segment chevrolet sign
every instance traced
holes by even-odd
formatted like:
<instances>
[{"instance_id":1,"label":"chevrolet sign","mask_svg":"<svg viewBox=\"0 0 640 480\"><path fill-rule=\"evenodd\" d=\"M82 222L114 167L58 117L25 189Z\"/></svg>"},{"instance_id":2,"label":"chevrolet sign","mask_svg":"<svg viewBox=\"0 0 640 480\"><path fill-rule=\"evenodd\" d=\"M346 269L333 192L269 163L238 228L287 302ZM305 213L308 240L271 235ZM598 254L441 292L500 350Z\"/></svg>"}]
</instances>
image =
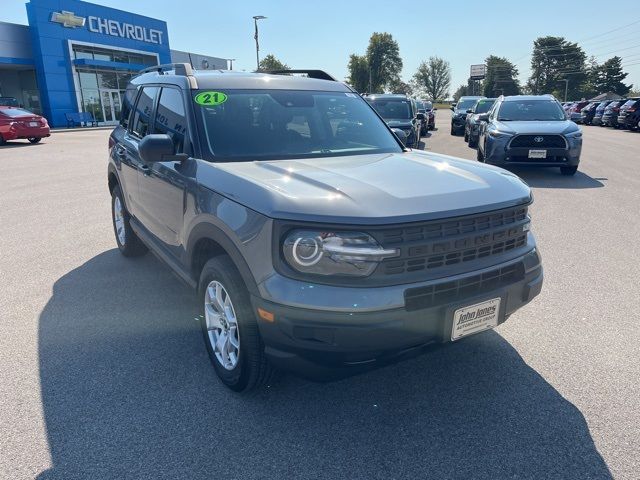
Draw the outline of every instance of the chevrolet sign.
<instances>
[{"instance_id":1,"label":"chevrolet sign","mask_svg":"<svg viewBox=\"0 0 640 480\"><path fill-rule=\"evenodd\" d=\"M59 23L68 28L84 27L86 24L89 31L96 33L124 38L156 44L163 44L163 31L144 27L114 20L92 16L86 18L77 16L73 12L63 11L59 12L53 12L51 18L52 22Z\"/></svg>"},{"instance_id":2,"label":"chevrolet sign","mask_svg":"<svg viewBox=\"0 0 640 480\"><path fill-rule=\"evenodd\" d=\"M67 11L63 11L59 12L53 12L51 17L51 21L53 22L62 24L62 26L70 28L83 27L85 24L85 18L77 16L72 12Z\"/></svg>"}]
</instances>

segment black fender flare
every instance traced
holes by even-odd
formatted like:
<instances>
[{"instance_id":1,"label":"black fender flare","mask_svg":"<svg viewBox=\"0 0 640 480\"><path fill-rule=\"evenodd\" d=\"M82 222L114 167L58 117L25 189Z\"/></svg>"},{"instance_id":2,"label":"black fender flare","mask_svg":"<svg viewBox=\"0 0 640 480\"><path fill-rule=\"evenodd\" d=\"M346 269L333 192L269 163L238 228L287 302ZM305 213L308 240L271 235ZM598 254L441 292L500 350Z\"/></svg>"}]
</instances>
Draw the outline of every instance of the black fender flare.
<instances>
[{"instance_id":1,"label":"black fender flare","mask_svg":"<svg viewBox=\"0 0 640 480\"><path fill-rule=\"evenodd\" d=\"M186 252L188 264L191 267L196 244L203 239L210 239L217 243L229 256L238 270L244 281L247 288L252 295L259 296L257 284L255 279L243 255L228 234L223 231L220 227L208 222L201 222L193 227L190 232L188 238ZM199 278L194 278L198 282Z\"/></svg>"}]
</instances>

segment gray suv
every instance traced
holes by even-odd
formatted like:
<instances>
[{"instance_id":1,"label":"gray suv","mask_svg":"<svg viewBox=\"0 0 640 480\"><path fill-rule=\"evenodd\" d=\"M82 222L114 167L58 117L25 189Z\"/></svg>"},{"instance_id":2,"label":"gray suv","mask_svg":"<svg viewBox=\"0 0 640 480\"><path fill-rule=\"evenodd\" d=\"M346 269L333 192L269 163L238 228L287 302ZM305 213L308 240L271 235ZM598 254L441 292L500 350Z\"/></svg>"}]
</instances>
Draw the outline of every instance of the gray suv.
<instances>
[{"instance_id":1,"label":"gray suv","mask_svg":"<svg viewBox=\"0 0 640 480\"><path fill-rule=\"evenodd\" d=\"M500 166L527 165L546 167L559 167L563 175L574 175L578 168L582 145L582 132L576 123L567 119L560 103L551 95L529 96L517 96L499 97L488 114L482 114L477 149L477 157L479 161Z\"/></svg>"},{"instance_id":2,"label":"gray suv","mask_svg":"<svg viewBox=\"0 0 640 480\"><path fill-rule=\"evenodd\" d=\"M332 378L335 373L355 372L420 351L425 345L453 341L497 326L540 292L543 276L540 256L530 229L529 205L532 201L530 189L516 176L501 169L442 155L406 149L372 107L351 88L320 71L306 71L307 76L256 73L193 71L188 64L154 67L133 78L125 91L121 124L111 133L109 144L108 185L112 200L112 216L117 246L123 255L133 257L151 250L197 293L202 310L201 324L205 344L217 375L231 389L242 392L267 381L276 367L314 378Z\"/></svg>"}]
</instances>

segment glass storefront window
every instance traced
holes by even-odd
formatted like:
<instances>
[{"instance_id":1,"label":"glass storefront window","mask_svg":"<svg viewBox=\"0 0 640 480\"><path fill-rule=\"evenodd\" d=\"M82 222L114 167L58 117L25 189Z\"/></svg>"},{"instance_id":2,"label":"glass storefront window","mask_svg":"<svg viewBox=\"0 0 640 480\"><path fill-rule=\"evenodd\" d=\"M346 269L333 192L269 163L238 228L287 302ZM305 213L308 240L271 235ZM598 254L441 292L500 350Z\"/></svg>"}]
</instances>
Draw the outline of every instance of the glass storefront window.
<instances>
[{"instance_id":1,"label":"glass storefront window","mask_svg":"<svg viewBox=\"0 0 640 480\"><path fill-rule=\"evenodd\" d=\"M118 89L117 77L115 72L99 71L97 73L98 83L98 87L106 89Z\"/></svg>"},{"instance_id":2,"label":"glass storefront window","mask_svg":"<svg viewBox=\"0 0 640 480\"><path fill-rule=\"evenodd\" d=\"M82 101L83 111L92 113L95 119L99 122L103 122L104 118L101 106L99 94L99 90L87 89L82 89Z\"/></svg>"},{"instance_id":3,"label":"glass storefront window","mask_svg":"<svg viewBox=\"0 0 640 480\"><path fill-rule=\"evenodd\" d=\"M98 83L96 73L92 71L79 71L78 72L80 83L81 88L84 89L88 88L91 89L98 89Z\"/></svg>"}]
</instances>

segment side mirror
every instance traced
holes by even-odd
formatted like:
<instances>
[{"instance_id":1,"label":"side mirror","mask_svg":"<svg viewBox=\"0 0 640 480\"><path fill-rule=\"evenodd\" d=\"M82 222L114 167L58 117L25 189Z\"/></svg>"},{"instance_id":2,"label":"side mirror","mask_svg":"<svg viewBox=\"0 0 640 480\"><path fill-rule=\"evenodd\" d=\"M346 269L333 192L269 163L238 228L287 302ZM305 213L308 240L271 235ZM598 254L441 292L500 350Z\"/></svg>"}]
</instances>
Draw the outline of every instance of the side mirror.
<instances>
[{"instance_id":1,"label":"side mirror","mask_svg":"<svg viewBox=\"0 0 640 480\"><path fill-rule=\"evenodd\" d=\"M149 164L169 160L175 160L175 158L166 158L169 157L174 157L175 147L171 138L166 134L148 134L140 141L138 149L139 154L144 163Z\"/></svg>"},{"instance_id":2,"label":"side mirror","mask_svg":"<svg viewBox=\"0 0 640 480\"><path fill-rule=\"evenodd\" d=\"M450 110L454 111L455 110L455 106L453 104L450 108Z\"/></svg>"},{"instance_id":3,"label":"side mirror","mask_svg":"<svg viewBox=\"0 0 640 480\"><path fill-rule=\"evenodd\" d=\"M405 132L401 129L395 128L391 128L392 131L398 138L402 143L404 145L406 145L406 136Z\"/></svg>"},{"instance_id":4,"label":"side mirror","mask_svg":"<svg viewBox=\"0 0 640 480\"><path fill-rule=\"evenodd\" d=\"M489 118L489 114L487 113L483 113L485 114L479 114L478 117L478 121L482 121L487 122Z\"/></svg>"},{"instance_id":5,"label":"side mirror","mask_svg":"<svg viewBox=\"0 0 640 480\"><path fill-rule=\"evenodd\" d=\"M431 110L436 111L439 109L434 107L434 108Z\"/></svg>"},{"instance_id":6,"label":"side mirror","mask_svg":"<svg viewBox=\"0 0 640 480\"><path fill-rule=\"evenodd\" d=\"M424 113L417 113L416 117L417 117L418 120L424 121L426 118Z\"/></svg>"},{"instance_id":7,"label":"side mirror","mask_svg":"<svg viewBox=\"0 0 640 480\"><path fill-rule=\"evenodd\" d=\"M466 113L469 114L473 113L472 110L473 109L468 109L467 108Z\"/></svg>"}]
</instances>

